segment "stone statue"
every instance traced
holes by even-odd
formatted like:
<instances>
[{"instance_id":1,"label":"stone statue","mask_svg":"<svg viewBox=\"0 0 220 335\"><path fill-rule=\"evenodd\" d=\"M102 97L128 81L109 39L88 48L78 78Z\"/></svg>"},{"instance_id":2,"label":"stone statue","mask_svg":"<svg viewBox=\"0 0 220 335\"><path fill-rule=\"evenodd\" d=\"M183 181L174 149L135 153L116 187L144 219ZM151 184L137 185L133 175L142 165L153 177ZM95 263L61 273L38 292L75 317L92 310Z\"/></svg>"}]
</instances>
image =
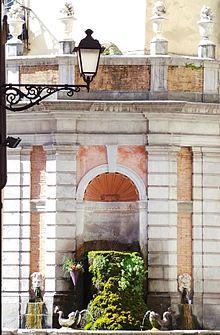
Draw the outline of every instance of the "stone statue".
<instances>
[{"instance_id":1,"label":"stone statue","mask_svg":"<svg viewBox=\"0 0 220 335\"><path fill-rule=\"evenodd\" d=\"M23 19L24 15L24 11L22 7L18 4L13 4L10 9L8 13L8 18L11 19L15 20L18 19Z\"/></svg>"},{"instance_id":2,"label":"stone statue","mask_svg":"<svg viewBox=\"0 0 220 335\"><path fill-rule=\"evenodd\" d=\"M32 286L31 286L34 293L34 301L42 301L43 299L43 295L42 293L44 289L44 277L42 273L40 272L33 272L31 275Z\"/></svg>"},{"instance_id":3,"label":"stone statue","mask_svg":"<svg viewBox=\"0 0 220 335\"><path fill-rule=\"evenodd\" d=\"M191 281L192 281L191 276L187 273L183 273L183 274L178 276L178 289L181 295L181 303L184 304L189 304L191 300L190 299L191 294L192 296Z\"/></svg>"},{"instance_id":4,"label":"stone statue","mask_svg":"<svg viewBox=\"0 0 220 335\"><path fill-rule=\"evenodd\" d=\"M68 17L69 16L73 16L74 14L74 10L73 6L71 2L66 2L64 6L65 7L61 9L60 12L61 13Z\"/></svg>"},{"instance_id":5,"label":"stone statue","mask_svg":"<svg viewBox=\"0 0 220 335\"><path fill-rule=\"evenodd\" d=\"M201 10L200 17L201 20L212 21L213 19L213 14L211 8L205 5L204 5Z\"/></svg>"},{"instance_id":6,"label":"stone statue","mask_svg":"<svg viewBox=\"0 0 220 335\"><path fill-rule=\"evenodd\" d=\"M168 310L163 313L163 315L162 320L159 314L153 311L149 310L145 313L142 324L143 327L144 322L146 317L149 316L149 320L153 330L171 330L172 328L172 314L176 313L169 307Z\"/></svg>"},{"instance_id":7,"label":"stone statue","mask_svg":"<svg viewBox=\"0 0 220 335\"><path fill-rule=\"evenodd\" d=\"M56 306L54 312L58 314L59 314L58 321L61 327L68 328L72 328L76 329L80 324L82 319L83 314L87 313L88 311L85 309L81 311L77 310L72 312L68 314L68 318L63 318L63 312L58 308L60 307Z\"/></svg>"},{"instance_id":8,"label":"stone statue","mask_svg":"<svg viewBox=\"0 0 220 335\"><path fill-rule=\"evenodd\" d=\"M163 2L164 1L156 1L153 7L152 12L152 16L155 17L161 17L165 15L166 13L166 8Z\"/></svg>"}]
</instances>

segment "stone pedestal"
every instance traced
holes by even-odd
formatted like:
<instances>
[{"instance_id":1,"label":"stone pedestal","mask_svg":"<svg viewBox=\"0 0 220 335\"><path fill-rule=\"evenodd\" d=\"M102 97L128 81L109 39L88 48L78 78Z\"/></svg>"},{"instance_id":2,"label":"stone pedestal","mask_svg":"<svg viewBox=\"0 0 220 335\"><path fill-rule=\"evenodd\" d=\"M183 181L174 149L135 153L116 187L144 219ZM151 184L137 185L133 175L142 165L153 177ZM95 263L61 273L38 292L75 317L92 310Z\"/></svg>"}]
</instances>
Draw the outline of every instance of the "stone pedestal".
<instances>
[{"instance_id":1,"label":"stone pedestal","mask_svg":"<svg viewBox=\"0 0 220 335\"><path fill-rule=\"evenodd\" d=\"M24 55L23 54L23 43L19 40L15 41L11 41L9 40L6 45L6 53L7 57L11 57Z\"/></svg>"},{"instance_id":2,"label":"stone pedestal","mask_svg":"<svg viewBox=\"0 0 220 335\"><path fill-rule=\"evenodd\" d=\"M75 41L71 40L63 40L65 41L60 41L59 44L59 53L62 54L72 54L73 52L73 50L75 46Z\"/></svg>"},{"instance_id":3,"label":"stone pedestal","mask_svg":"<svg viewBox=\"0 0 220 335\"><path fill-rule=\"evenodd\" d=\"M204 41L201 41L198 47L198 57L205 58L210 58L215 59L215 53L216 45L213 43L212 42L203 40Z\"/></svg>"},{"instance_id":4,"label":"stone pedestal","mask_svg":"<svg viewBox=\"0 0 220 335\"><path fill-rule=\"evenodd\" d=\"M166 39L162 39L162 38L160 39L152 39L151 43L150 44L150 54L153 55L167 55L168 53L168 41Z\"/></svg>"}]
</instances>

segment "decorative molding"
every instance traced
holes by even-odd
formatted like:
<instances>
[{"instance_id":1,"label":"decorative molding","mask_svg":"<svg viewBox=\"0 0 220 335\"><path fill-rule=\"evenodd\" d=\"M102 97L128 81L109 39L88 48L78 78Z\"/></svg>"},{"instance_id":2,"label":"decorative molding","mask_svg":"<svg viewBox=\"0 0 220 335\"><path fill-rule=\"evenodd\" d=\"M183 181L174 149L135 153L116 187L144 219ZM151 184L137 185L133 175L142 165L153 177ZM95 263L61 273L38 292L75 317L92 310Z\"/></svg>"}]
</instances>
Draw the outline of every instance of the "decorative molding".
<instances>
[{"instance_id":1,"label":"decorative molding","mask_svg":"<svg viewBox=\"0 0 220 335\"><path fill-rule=\"evenodd\" d=\"M116 170L117 162L116 164L117 158L117 150L118 146L116 145L106 145L107 153L108 169L109 169L108 172L115 172Z\"/></svg>"},{"instance_id":2,"label":"decorative molding","mask_svg":"<svg viewBox=\"0 0 220 335\"><path fill-rule=\"evenodd\" d=\"M77 188L76 197L77 200L79 201L83 200L85 191L90 181L100 174L104 173L109 172L108 170L109 168L107 164L105 164L94 168L89 171L81 180ZM138 190L139 196L140 201L146 199L146 187L144 183L141 179L135 172L128 168L123 166L117 165L116 169L114 172L122 173L123 174L132 180Z\"/></svg>"}]
</instances>

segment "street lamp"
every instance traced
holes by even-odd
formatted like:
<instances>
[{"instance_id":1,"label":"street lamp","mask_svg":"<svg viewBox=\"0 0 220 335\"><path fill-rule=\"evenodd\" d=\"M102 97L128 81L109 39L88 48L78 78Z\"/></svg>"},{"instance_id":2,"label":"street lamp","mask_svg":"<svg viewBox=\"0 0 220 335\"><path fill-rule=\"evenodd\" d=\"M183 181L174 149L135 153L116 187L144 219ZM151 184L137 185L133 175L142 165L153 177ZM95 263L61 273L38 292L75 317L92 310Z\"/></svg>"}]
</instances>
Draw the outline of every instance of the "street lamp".
<instances>
[{"instance_id":1,"label":"street lamp","mask_svg":"<svg viewBox=\"0 0 220 335\"><path fill-rule=\"evenodd\" d=\"M74 50L77 54L80 73L80 74L83 78L83 80L87 83L88 87L88 92L89 90L89 86L91 82L97 73L100 56L101 52L103 52L104 48L100 46L100 44L98 40L94 40L91 36L93 32L90 28L85 31L87 35L84 39L80 40L79 46L74 48Z\"/></svg>"},{"instance_id":2,"label":"street lamp","mask_svg":"<svg viewBox=\"0 0 220 335\"><path fill-rule=\"evenodd\" d=\"M55 93L59 91L66 91L68 97L74 96L74 93L79 92L82 88L86 88L88 92L90 88L90 84L97 73L101 51L102 53L104 49L100 44L98 40L96 40L91 36L93 32L91 29L87 29L85 32L87 36L81 40L78 47L75 47L73 51L77 53L78 62L79 66L80 74L86 84L77 85L61 84L54 85L46 84L47 85L41 84L1 84L0 89L2 94L5 98L5 108L11 111L22 111L27 109L39 103L46 98ZM25 104L18 104L24 100Z\"/></svg>"},{"instance_id":3,"label":"street lamp","mask_svg":"<svg viewBox=\"0 0 220 335\"><path fill-rule=\"evenodd\" d=\"M93 39L92 35L93 31L90 29L85 30L86 37L80 41L79 46L72 50L77 53L77 57L78 61L80 74L84 80L85 84L74 85L64 84L50 85L52 84L21 84L5 83L5 44L7 40L7 18L5 15L2 21L3 6L4 0L0 0L0 224L1 222L1 210L2 206L1 195L1 190L5 187L7 180L7 154L6 147L15 147L20 143L21 139L19 138L7 137L6 116L6 109L13 111L22 111L40 103L40 102L58 91L66 91L67 96L70 97L81 90L81 88L85 88L89 91L91 83L97 73L99 63L100 55L105 49L101 46L98 40Z\"/></svg>"}]
</instances>

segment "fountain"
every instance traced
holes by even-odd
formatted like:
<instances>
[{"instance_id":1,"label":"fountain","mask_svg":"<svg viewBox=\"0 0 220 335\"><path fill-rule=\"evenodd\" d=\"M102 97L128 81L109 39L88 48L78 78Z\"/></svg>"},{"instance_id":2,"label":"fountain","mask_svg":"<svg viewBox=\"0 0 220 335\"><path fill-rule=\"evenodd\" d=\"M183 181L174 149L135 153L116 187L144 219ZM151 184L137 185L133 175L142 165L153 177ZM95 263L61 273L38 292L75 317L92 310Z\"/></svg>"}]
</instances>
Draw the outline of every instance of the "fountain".
<instances>
[{"instance_id":1,"label":"fountain","mask_svg":"<svg viewBox=\"0 0 220 335\"><path fill-rule=\"evenodd\" d=\"M68 318L63 318L63 311L60 310L58 306L56 306L54 312L55 313L59 314L58 320L59 324L61 327L61 329L66 329L70 328L75 329L79 328L83 325L83 321L84 315L89 314L87 313L91 314L90 313L87 309L83 309L82 311L77 310L72 312L68 314Z\"/></svg>"},{"instance_id":2,"label":"fountain","mask_svg":"<svg viewBox=\"0 0 220 335\"><path fill-rule=\"evenodd\" d=\"M43 301L43 292L42 294L44 287L43 288L44 278L41 272L35 272L31 274L33 296L27 304L26 311L23 322L23 328L30 329L38 329L47 328L47 309L45 304Z\"/></svg>"},{"instance_id":3,"label":"fountain","mask_svg":"<svg viewBox=\"0 0 220 335\"><path fill-rule=\"evenodd\" d=\"M201 328L196 318L193 314L192 307L193 307L192 302L191 276L187 273L178 276L178 289L180 293L181 301L181 302L178 306L179 310L179 314L176 319L176 325L177 329L190 330L201 329Z\"/></svg>"},{"instance_id":4,"label":"fountain","mask_svg":"<svg viewBox=\"0 0 220 335\"><path fill-rule=\"evenodd\" d=\"M169 306L168 310L163 313L163 317L161 318L159 314L153 311L149 310L146 312L143 318L142 325L140 326L141 330L144 330L145 328L145 320L148 316L150 324L152 328L151 330L163 330L165 331L174 329L172 327L172 316L175 312Z\"/></svg>"}]
</instances>

